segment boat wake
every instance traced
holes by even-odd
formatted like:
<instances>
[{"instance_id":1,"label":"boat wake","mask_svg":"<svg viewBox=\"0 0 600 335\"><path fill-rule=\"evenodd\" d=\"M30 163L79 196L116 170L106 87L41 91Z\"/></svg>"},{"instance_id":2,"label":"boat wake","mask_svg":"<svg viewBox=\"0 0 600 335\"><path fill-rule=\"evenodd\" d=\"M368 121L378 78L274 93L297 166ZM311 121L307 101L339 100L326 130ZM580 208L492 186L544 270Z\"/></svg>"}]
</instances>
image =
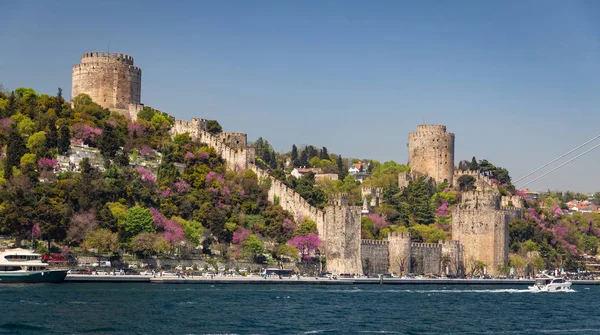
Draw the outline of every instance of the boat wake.
<instances>
[{"instance_id":1,"label":"boat wake","mask_svg":"<svg viewBox=\"0 0 600 335\"><path fill-rule=\"evenodd\" d=\"M420 290L413 290L407 289L409 290L388 290L388 292L395 292L418 293L526 293L531 292L527 289L442 289Z\"/></svg>"}]
</instances>

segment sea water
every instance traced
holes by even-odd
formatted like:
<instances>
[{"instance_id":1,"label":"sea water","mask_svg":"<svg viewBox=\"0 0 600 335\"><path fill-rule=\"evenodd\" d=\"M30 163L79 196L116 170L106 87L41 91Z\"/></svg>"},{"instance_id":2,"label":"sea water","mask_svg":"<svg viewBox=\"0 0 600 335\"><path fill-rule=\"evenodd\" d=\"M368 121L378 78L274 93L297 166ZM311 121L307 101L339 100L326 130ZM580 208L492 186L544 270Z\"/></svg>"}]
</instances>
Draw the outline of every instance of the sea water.
<instances>
[{"instance_id":1,"label":"sea water","mask_svg":"<svg viewBox=\"0 0 600 335\"><path fill-rule=\"evenodd\" d=\"M210 284L202 285L66 283L62 284L0 284L0 334L600 334L600 286L574 286L572 292L554 293L531 293L523 286L455 286L429 285L425 286L357 285L315 286L258 284L252 285Z\"/></svg>"}]
</instances>

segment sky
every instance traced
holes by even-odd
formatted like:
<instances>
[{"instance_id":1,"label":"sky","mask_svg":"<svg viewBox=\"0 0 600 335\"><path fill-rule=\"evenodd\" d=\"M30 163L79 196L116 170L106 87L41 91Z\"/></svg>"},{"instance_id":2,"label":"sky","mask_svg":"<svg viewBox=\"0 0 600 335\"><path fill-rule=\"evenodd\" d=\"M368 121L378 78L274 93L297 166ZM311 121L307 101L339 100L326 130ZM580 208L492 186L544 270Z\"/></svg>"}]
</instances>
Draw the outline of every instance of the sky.
<instances>
[{"instance_id":1,"label":"sky","mask_svg":"<svg viewBox=\"0 0 600 335\"><path fill-rule=\"evenodd\" d=\"M443 124L456 135L454 164L474 156L510 170L513 181L600 134L600 1L351 1L101 1L4 1L0 11L0 81L6 89L32 87L39 93L56 94L58 86L68 98L71 93L71 69L86 51L108 51L129 54L142 70L142 102L181 119L196 117L219 120L225 131L246 132L250 141L263 137L279 152L288 152L293 144L323 146L342 156L407 163L407 136L420 124ZM586 193L600 191L600 147L525 187L536 191L567 190ZM518 186L599 143L600 139L521 182Z\"/></svg>"}]
</instances>

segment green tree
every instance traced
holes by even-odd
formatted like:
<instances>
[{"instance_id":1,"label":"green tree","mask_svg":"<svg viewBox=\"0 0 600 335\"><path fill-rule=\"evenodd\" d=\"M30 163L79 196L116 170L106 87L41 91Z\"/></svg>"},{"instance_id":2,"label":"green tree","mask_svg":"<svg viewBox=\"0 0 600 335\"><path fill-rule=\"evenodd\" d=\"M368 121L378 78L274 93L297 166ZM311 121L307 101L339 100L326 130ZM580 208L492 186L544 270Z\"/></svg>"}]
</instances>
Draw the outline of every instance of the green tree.
<instances>
[{"instance_id":1,"label":"green tree","mask_svg":"<svg viewBox=\"0 0 600 335\"><path fill-rule=\"evenodd\" d=\"M146 258L151 255L168 251L170 247L169 243L161 236L155 233L147 232L142 232L134 237L131 242L131 246L133 251L137 253L141 254Z\"/></svg>"},{"instance_id":2,"label":"green tree","mask_svg":"<svg viewBox=\"0 0 600 335\"><path fill-rule=\"evenodd\" d=\"M98 256L108 252L116 252L118 249L118 238L117 234L112 232L108 229L104 228L98 228L88 233L85 242L85 244L91 248L97 249Z\"/></svg>"},{"instance_id":3,"label":"green tree","mask_svg":"<svg viewBox=\"0 0 600 335\"><path fill-rule=\"evenodd\" d=\"M115 158L117 152L119 151L121 143L121 139L118 133L114 130L116 129L108 122L104 124L102 132L99 137L97 141L99 149L103 157L107 159L111 159Z\"/></svg>"},{"instance_id":4,"label":"green tree","mask_svg":"<svg viewBox=\"0 0 600 335\"><path fill-rule=\"evenodd\" d=\"M469 167L469 170L473 171L477 171L479 168L479 164L478 164L476 159L475 156L473 156Z\"/></svg>"},{"instance_id":5,"label":"green tree","mask_svg":"<svg viewBox=\"0 0 600 335\"><path fill-rule=\"evenodd\" d=\"M510 261L509 265L515 269L517 274L523 274L523 270L526 265L526 263L524 259L518 255L513 255Z\"/></svg>"},{"instance_id":6,"label":"green tree","mask_svg":"<svg viewBox=\"0 0 600 335\"><path fill-rule=\"evenodd\" d=\"M40 131L31 135L27 141L26 147L28 148L30 152L34 154L38 159L46 156L47 152L46 141L46 132Z\"/></svg>"},{"instance_id":7,"label":"green tree","mask_svg":"<svg viewBox=\"0 0 600 335\"><path fill-rule=\"evenodd\" d=\"M245 256L255 260L264 253L265 250L263 241L254 234L246 238L242 244L243 248L243 253Z\"/></svg>"},{"instance_id":8,"label":"green tree","mask_svg":"<svg viewBox=\"0 0 600 335\"><path fill-rule=\"evenodd\" d=\"M300 257L299 251L294 247L290 245L286 244L281 244L277 247L276 252L275 252L277 256L281 258L284 257L289 258L293 260L298 260Z\"/></svg>"},{"instance_id":9,"label":"green tree","mask_svg":"<svg viewBox=\"0 0 600 335\"><path fill-rule=\"evenodd\" d=\"M57 145L59 154L64 154L69 150L71 141L69 125L65 124L60 127L58 141Z\"/></svg>"},{"instance_id":10,"label":"green tree","mask_svg":"<svg viewBox=\"0 0 600 335\"><path fill-rule=\"evenodd\" d=\"M123 234L126 240L129 240L135 236L143 232L155 232L154 221L153 217L149 210L146 208L135 206L128 210L127 214L125 218L125 224Z\"/></svg>"},{"instance_id":11,"label":"green tree","mask_svg":"<svg viewBox=\"0 0 600 335\"><path fill-rule=\"evenodd\" d=\"M330 160L328 151L326 147L322 147L321 151L319 156L321 160Z\"/></svg>"},{"instance_id":12,"label":"green tree","mask_svg":"<svg viewBox=\"0 0 600 335\"><path fill-rule=\"evenodd\" d=\"M297 230L295 234L295 235L299 235L318 234L317 227L317 226L314 220L313 220L308 217L304 217L300 222Z\"/></svg>"},{"instance_id":13,"label":"green tree","mask_svg":"<svg viewBox=\"0 0 600 335\"><path fill-rule=\"evenodd\" d=\"M300 153L299 162L299 166L302 167L310 167L308 153L306 149Z\"/></svg>"},{"instance_id":14,"label":"green tree","mask_svg":"<svg viewBox=\"0 0 600 335\"><path fill-rule=\"evenodd\" d=\"M459 191L464 192L469 191L474 189L475 187L476 178L470 175L462 175L457 179Z\"/></svg>"},{"instance_id":15,"label":"green tree","mask_svg":"<svg viewBox=\"0 0 600 335\"><path fill-rule=\"evenodd\" d=\"M435 215L433 210L430 205L430 199L433 194L432 189L433 185L429 184L425 177L421 177L415 181L410 183L407 189L408 191L408 202L411 207L411 215L414 222L421 224L430 224L435 222Z\"/></svg>"},{"instance_id":16,"label":"green tree","mask_svg":"<svg viewBox=\"0 0 600 335\"><path fill-rule=\"evenodd\" d=\"M214 135L216 135L222 132L222 128L218 121L214 120L207 120L206 124L208 132Z\"/></svg>"},{"instance_id":17,"label":"green tree","mask_svg":"<svg viewBox=\"0 0 600 335\"><path fill-rule=\"evenodd\" d=\"M291 157L292 167L297 167L300 165L297 148L295 144L293 144L291 153Z\"/></svg>"},{"instance_id":18,"label":"green tree","mask_svg":"<svg viewBox=\"0 0 600 335\"><path fill-rule=\"evenodd\" d=\"M12 167L18 167L20 164L21 157L27 152L26 145L24 140L17 129L14 125L10 128L7 142L6 157L4 161L4 178L9 179L12 175Z\"/></svg>"}]
</instances>

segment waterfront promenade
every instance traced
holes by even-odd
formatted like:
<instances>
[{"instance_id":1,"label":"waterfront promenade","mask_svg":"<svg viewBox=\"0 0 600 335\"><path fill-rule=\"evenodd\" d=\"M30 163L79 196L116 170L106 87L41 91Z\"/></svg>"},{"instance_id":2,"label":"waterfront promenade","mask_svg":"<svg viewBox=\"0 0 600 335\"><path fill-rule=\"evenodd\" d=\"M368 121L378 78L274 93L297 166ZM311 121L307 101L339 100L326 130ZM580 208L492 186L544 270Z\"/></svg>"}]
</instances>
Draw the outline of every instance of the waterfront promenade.
<instances>
[{"instance_id":1,"label":"waterfront promenade","mask_svg":"<svg viewBox=\"0 0 600 335\"><path fill-rule=\"evenodd\" d=\"M213 278L203 276L199 276L184 278L179 278L175 276L169 276L157 277L137 275L75 275L69 274L64 281L68 282L77 283L88 283L93 282L106 283L110 282L115 283L124 283L128 282L135 283L170 284L274 284L297 285L409 285L532 285L534 280L522 279L412 279L390 278L376 279L378 278L344 278L336 279L305 277L295 278L297 277L283 278L241 277L228 277L216 276ZM600 280L574 280L572 285L600 285Z\"/></svg>"}]
</instances>

